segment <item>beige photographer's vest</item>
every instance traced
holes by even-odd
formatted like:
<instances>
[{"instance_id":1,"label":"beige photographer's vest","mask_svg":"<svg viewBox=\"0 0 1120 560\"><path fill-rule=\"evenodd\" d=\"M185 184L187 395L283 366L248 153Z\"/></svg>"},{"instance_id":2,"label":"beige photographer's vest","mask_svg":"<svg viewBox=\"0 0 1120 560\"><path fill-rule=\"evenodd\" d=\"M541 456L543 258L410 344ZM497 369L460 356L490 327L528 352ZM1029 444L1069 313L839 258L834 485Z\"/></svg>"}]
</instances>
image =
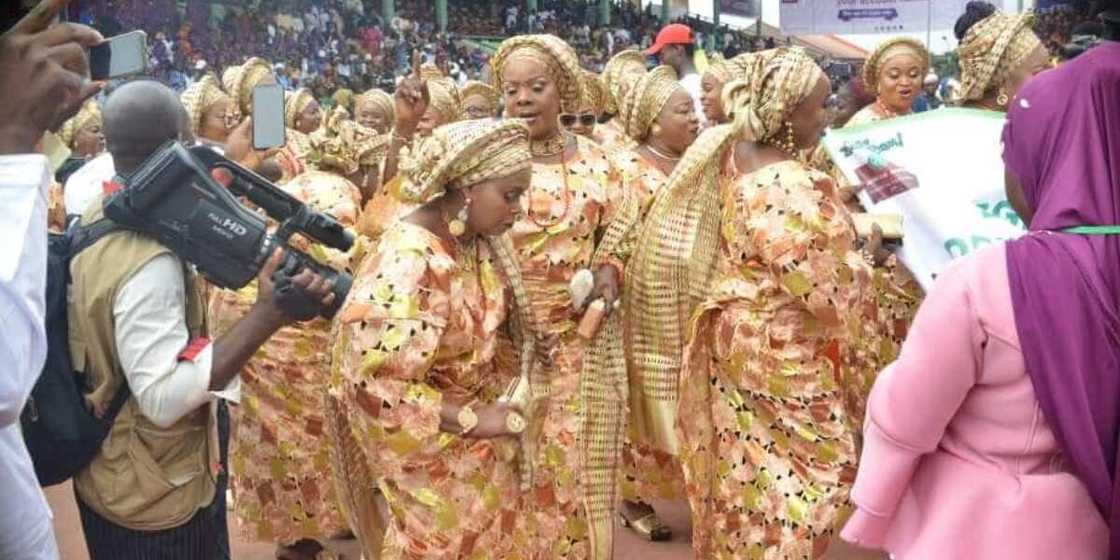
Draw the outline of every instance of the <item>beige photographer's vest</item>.
<instances>
[{"instance_id":1,"label":"beige photographer's vest","mask_svg":"<svg viewBox=\"0 0 1120 560\"><path fill-rule=\"evenodd\" d=\"M169 428L159 428L142 414L134 396L130 396L118 415L96 458L73 481L82 501L101 516L121 526L140 531L156 531L180 526L213 501L218 458L213 404L192 411ZM171 251L150 238L132 231L111 232L75 257L71 263L72 282L68 312L70 347L74 370L87 373L88 402L99 415L104 412L125 379L116 347L113 308L118 292L138 270L154 258ZM187 325L193 337L206 335L206 308L195 275L185 269ZM86 226L103 217L100 204L94 204L81 220Z\"/></svg>"}]
</instances>

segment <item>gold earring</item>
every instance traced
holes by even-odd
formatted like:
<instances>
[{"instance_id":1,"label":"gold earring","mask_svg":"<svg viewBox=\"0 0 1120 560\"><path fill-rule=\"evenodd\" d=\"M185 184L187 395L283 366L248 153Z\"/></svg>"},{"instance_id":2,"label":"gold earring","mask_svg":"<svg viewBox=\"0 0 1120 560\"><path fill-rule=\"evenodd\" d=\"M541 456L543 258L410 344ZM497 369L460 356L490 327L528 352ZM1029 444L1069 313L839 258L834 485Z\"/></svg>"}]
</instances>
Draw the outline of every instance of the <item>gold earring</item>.
<instances>
[{"instance_id":1,"label":"gold earring","mask_svg":"<svg viewBox=\"0 0 1120 560\"><path fill-rule=\"evenodd\" d=\"M662 132L662 127L660 127L660 125L655 123L652 127L651 132L652 136L660 136Z\"/></svg>"},{"instance_id":2,"label":"gold earring","mask_svg":"<svg viewBox=\"0 0 1120 560\"><path fill-rule=\"evenodd\" d=\"M798 152L793 128L792 124L787 121L784 126L785 130L785 139L778 141L778 148L782 150L791 156L796 156Z\"/></svg>"},{"instance_id":3,"label":"gold earring","mask_svg":"<svg viewBox=\"0 0 1120 560\"><path fill-rule=\"evenodd\" d=\"M1009 102L1009 97L1005 89L1001 88L1000 89L996 99L997 104L1002 107L1006 107Z\"/></svg>"},{"instance_id":4,"label":"gold earring","mask_svg":"<svg viewBox=\"0 0 1120 560\"><path fill-rule=\"evenodd\" d=\"M469 215L469 207L471 203L471 199L467 197L463 205L459 211L456 217L448 222L448 227L449 231L453 236L458 237L462 236L466 230L466 225Z\"/></svg>"}]
</instances>

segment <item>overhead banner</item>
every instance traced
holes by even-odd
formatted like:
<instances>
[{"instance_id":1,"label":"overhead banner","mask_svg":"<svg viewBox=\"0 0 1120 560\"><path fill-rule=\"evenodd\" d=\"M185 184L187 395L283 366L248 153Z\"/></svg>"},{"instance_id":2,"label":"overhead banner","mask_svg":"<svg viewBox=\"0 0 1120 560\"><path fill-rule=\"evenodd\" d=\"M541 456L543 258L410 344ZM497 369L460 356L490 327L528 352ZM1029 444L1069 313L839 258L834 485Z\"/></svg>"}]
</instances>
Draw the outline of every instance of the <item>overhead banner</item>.
<instances>
[{"instance_id":1,"label":"overhead banner","mask_svg":"<svg viewBox=\"0 0 1120 560\"><path fill-rule=\"evenodd\" d=\"M902 216L904 237L898 256L928 292L935 278L951 260L970 254L987 245L1018 237L1025 232L1023 224L1008 202L1004 190L1004 168L1001 155L1001 137L1005 117L1000 113L970 109L948 108L829 132L824 141L825 147L847 180L854 185L863 185L858 196L865 209L874 214L897 214Z\"/></svg>"},{"instance_id":2,"label":"overhead banner","mask_svg":"<svg viewBox=\"0 0 1120 560\"><path fill-rule=\"evenodd\" d=\"M725 14L747 18L755 18L759 17L761 0L718 0L720 6L721 14Z\"/></svg>"},{"instance_id":3,"label":"overhead banner","mask_svg":"<svg viewBox=\"0 0 1120 560\"><path fill-rule=\"evenodd\" d=\"M787 36L829 34L875 34L924 33L929 29L940 30L953 28L956 21L964 12L968 0L780 0L780 25L782 33Z\"/></svg>"}]
</instances>

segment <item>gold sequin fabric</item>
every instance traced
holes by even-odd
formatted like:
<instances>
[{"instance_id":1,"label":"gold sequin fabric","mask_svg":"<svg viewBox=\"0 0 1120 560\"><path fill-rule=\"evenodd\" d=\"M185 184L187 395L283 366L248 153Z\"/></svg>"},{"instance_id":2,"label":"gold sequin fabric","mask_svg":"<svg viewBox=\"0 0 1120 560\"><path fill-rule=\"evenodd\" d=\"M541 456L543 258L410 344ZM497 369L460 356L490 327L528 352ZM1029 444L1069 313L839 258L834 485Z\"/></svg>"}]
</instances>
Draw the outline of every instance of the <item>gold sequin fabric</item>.
<instances>
[{"instance_id":1,"label":"gold sequin fabric","mask_svg":"<svg viewBox=\"0 0 1120 560\"><path fill-rule=\"evenodd\" d=\"M921 42L907 37L896 37L879 44L865 63L863 71L863 82L870 93L878 95L878 85L881 77L880 73L887 60L899 54L913 54L923 61L924 68L920 74L924 77L930 65L930 53Z\"/></svg>"},{"instance_id":2,"label":"gold sequin fabric","mask_svg":"<svg viewBox=\"0 0 1120 560\"><path fill-rule=\"evenodd\" d=\"M330 395L339 402L369 470L391 511L381 559L446 558L531 558L532 544L523 535L522 499L516 467L516 442L509 438L485 439L463 438L440 430L442 403L495 402L513 376L511 372L497 369L494 361L497 333L506 321L506 291L486 244L450 246L421 227L399 220L383 235L376 250L361 263L349 298L339 313L332 348Z\"/></svg>"},{"instance_id":3,"label":"gold sequin fabric","mask_svg":"<svg viewBox=\"0 0 1120 560\"><path fill-rule=\"evenodd\" d=\"M317 168L336 171L348 175L358 171L361 166L378 165L387 153L390 135L381 135L352 121L345 109L336 107L325 116L322 126L309 135L303 136L307 143L302 147L307 163Z\"/></svg>"},{"instance_id":4,"label":"gold sequin fabric","mask_svg":"<svg viewBox=\"0 0 1120 560\"><path fill-rule=\"evenodd\" d=\"M420 140L415 146L402 156L401 170L406 179L400 190L404 201L422 204L441 196L449 184L468 186L496 177L504 177L529 168L531 156L529 150L528 129L521 120L473 120L437 127L431 136Z\"/></svg>"},{"instance_id":5,"label":"gold sequin fabric","mask_svg":"<svg viewBox=\"0 0 1120 560\"><path fill-rule=\"evenodd\" d=\"M644 73L646 69L645 56L640 51L629 49L616 54L607 62L601 75L601 79L607 94L604 113L613 115L618 113L618 101L625 93L626 81L624 77L634 73Z\"/></svg>"},{"instance_id":6,"label":"gold sequin fabric","mask_svg":"<svg viewBox=\"0 0 1120 560\"><path fill-rule=\"evenodd\" d=\"M724 86L722 101L729 116L753 136L758 142L770 140L781 131L798 105L808 96L824 73L812 58L801 48L781 48L760 53L750 61L752 68L749 80L732 82Z\"/></svg>"},{"instance_id":7,"label":"gold sequin fabric","mask_svg":"<svg viewBox=\"0 0 1120 560\"><path fill-rule=\"evenodd\" d=\"M754 60L758 53L744 53L736 56L730 59L726 59L717 53L713 57L709 63L707 72L712 74L717 77L720 81L725 83L734 80L743 80L748 79Z\"/></svg>"},{"instance_id":8,"label":"gold sequin fabric","mask_svg":"<svg viewBox=\"0 0 1120 560\"><path fill-rule=\"evenodd\" d=\"M522 56L542 62L547 66L549 74L557 86L562 111L573 113L579 110L582 97L583 70L579 67L579 59L572 47L557 37L550 35L521 35L504 40L491 59L494 86L499 92L503 90L503 70L510 60Z\"/></svg>"},{"instance_id":9,"label":"gold sequin fabric","mask_svg":"<svg viewBox=\"0 0 1120 560\"><path fill-rule=\"evenodd\" d=\"M633 81L626 89L625 95L618 102L619 110L617 116L628 136L636 142L641 143L647 139L662 110L674 92L683 89L674 70L668 66L659 66L652 71L630 77Z\"/></svg>"},{"instance_id":10,"label":"gold sequin fabric","mask_svg":"<svg viewBox=\"0 0 1120 560\"><path fill-rule=\"evenodd\" d=\"M348 526L338 509L333 484L322 475L329 469L329 457L321 404L328 375L330 322L323 318L282 328L259 349L242 370L242 404L234 408L237 430L230 449L231 487L235 495L234 510L246 539L289 544L305 538L325 541ZM336 175L314 171L302 174L280 188L316 210L328 213L346 227L354 226L361 194L352 183ZM252 306L257 296L256 283L238 291L214 290L209 306L216 334L228 331ZM348 261L347 255L295 235L293 245L323 263L340 268Z\"/></svg>"},{"instance_id":11,"label":"gold sequin fabric","mask_svg":"<svg viewBox=\"0 0 1120 560\"><path fill-rule=\"evenodd\" d=\"M723 198L718 257L710 291L692 319L681 378L677 430L693 519L693 546L697 558L758 559L822 558L849 514L848 496L856 471L855 433L848 422L844 394L854 367L850 345L860 337L869 312L870 269L857 250L854 229L829 177L788 160L731 179Z\"/></svg>"},{"instance_id":12,"label":"gold sequin fabric","mask_svg":"<svg viewBox=\"0 0 1120 560\"><path fill-rule=\"evenodd\" d=\"M285 125L289 128L295 128L297 120L303 111L315 100L314 96L308 88L300 88L291 92L285 92Z\"/></svg>"},{"instance_id":13,"label":"gold sequin fabric","mask_svg":"<svg viewBox=\"0 0 1120 560\"><path fill-rule=\"evenodd\" d=\"M190 130L196 135L201 126L203 116L208 109L218 102L231 99L221 88L217 80L213 75L207 74L188 88L181 94L180 99L188 114Z\"/></svg>"},{"instance_id":14,"label":"gold sequin fabric","mask_svg":"<svg viewBox=\"0 0 1120 560\"><path fill-rule=\"evenodd\" d=\"M1004 86L1011 72L1023 63L1024 59L1042 44L1032 28L1035 17L1031 13L1013 14L998 12L971 26L957 50L961 69L961 87L958 94L962 100L977 100L994 90Z\"/></svg>"},{"instance_id":15,"label":"gold sequin fabric","mask_svg":"<svg viewBox=\"0 0 1120 560\"><path fill-rule=\"evenodd\" d=\"M583 73L583 90L584 98L581 109L588 111L598 116L602 114L605 110L607 99L607 92L598 74L585 70Z\"/></svg>"},{"instance_id":16,"label":"gold sequin fabric","mask_svg":"<svg viewBox=\"0 0 1120 560\"><path fill-rule=\"evenodd\" d=\"M93 99L85 101L78 113L66 121L59 130L58 135L60 140L68 147L73 148L78 132L89 125L102 122L102 114L100 108Z\"/></svg>"},{"instance_id":17,"label":"gold sequin fabric","mask_svg":"<svg viewBox=\"0 0 1120 560\"><path fill-rule=\"evenodd\" d=\"M272 68L268 61L258 57L251 57L241 65L228 68L223 72L222 79L223 88L231 97L245 116L251 114L252 90L263 81L265 77L272 74Z\"/></svg>"}]
</instances>

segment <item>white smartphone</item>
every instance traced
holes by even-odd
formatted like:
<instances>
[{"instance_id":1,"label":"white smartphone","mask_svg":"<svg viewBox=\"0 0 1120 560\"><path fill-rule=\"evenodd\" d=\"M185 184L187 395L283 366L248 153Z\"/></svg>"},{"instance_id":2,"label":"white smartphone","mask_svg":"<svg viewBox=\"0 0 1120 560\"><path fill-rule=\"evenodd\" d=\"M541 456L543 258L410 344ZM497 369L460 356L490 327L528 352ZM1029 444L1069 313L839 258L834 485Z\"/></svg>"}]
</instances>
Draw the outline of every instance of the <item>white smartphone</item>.
<instances>
[{"instance_id":1,"label":"white smartphone","mask_svg":"<svg viewBox=\"0 0 1120 560\"><path fill-rule=\"evenodd\" d=\"M270 85L260 85L254 88L252 102L253 147L258 150L281 147L285 144L284 103L284 91L280 85L272 84Z\"/></svg>"},{"instance_id":2,"label":"white smartphone","mask_svg":"<svg viewBox=\"0 0 1120 560\"><path fill-rule=\"evenodd\" d=\"M110 38L103 43L89 49L89 59L91 79L97 81L143 73L147 68L148 57L147 36L145 32L137 30Z\"/></svg>"}]
</instances>

